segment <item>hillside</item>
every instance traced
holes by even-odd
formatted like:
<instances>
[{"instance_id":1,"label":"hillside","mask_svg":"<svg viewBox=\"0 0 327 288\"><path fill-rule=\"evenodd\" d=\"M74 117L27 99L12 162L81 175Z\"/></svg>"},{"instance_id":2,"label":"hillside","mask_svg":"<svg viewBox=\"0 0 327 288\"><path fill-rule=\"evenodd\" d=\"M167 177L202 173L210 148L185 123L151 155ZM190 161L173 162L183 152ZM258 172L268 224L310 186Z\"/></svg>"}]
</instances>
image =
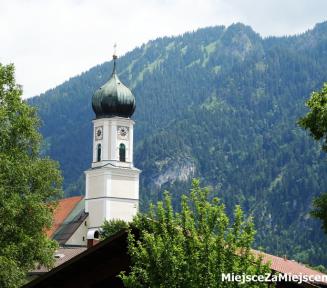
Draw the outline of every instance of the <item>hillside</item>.
<instances>
[{"instance_id":1,"label":"hillside","mask_svg":"<svg viewBox=\"0 0 327 288\"><path fill-rule=\"evenodd\" d=\"M326 156L307 134L297 126L296 121L305 111L304 103L312 91L320 88L327 79L327 21L301 35L289 37L272 37L263 39L249 27L239 24L201 29L178 37L162 38L151 41L121 57L118 62L119 78L132 89L137 101L135 134L135 165L143 171L141 175L141 190L142 208L146 209L149 202L159 200L164 189L170 190L176 199L183 193L188 193L190 178L201 177L203 184L212 186L226 204L228 213L236 202L255 217L258 232L256 245L268 252L313 264L327 264L327 242L318 223L308 216L312 198L327 189L327 167ZM91 96L110 76L113 63L107 62L69 80L56 88L28 101L38 107L43 123L41 131L45 138L44 153L59 161L64 173L66 195L84 194L83 171L89 167L91 162L92 119Z\"/></svg>"}]
</instances>

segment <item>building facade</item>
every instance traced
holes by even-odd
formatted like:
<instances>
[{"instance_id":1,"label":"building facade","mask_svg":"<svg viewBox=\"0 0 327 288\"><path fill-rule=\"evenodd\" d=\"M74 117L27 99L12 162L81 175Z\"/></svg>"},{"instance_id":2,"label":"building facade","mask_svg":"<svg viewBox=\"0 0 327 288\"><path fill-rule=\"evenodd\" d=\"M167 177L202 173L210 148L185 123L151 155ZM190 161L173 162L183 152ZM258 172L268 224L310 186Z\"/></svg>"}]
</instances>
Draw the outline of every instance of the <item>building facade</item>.
<instances>
[{"instance_id":1,"label":"building facade","mask_svg":"<svg viewBox=\"0 0 327 288\"><path fill-rule=\"evenodd\" d=\"M93 94L92 101L92 107L96 117L93 121L93 146L91 167L85 171L86 182L85 197L73 197L60 202L54 218L54 227L47 235L58 241L61 246L86 246L88 240L98 237L101 227L105 220L119 219L130 222L137 213L139 206L139 178L140 170L134 167L133 160L133 128L135 123L131 118L135 110L135 98L131 91L120 81L116 72L116 65L117 57L113 55L113 71L108 81Z\"/></svg>"},{"instance_id":2,"label":"building facade","mask_svg":"<svg viewBox=\"0 0 327 288\"><path fill-rule=\"evenodd\" d=\"M139 199L139 178L140 170L134 167L133 160L133 131L134 121L130 118L135 110L135 98L131 91L120 81L116 72L116 58L115 54L113 58L114 66L113 71L109 80L99 89L94 94L92 100L92 107L95 113L96 117L93 121L93 161L90 169L85 171L86 179L85 212L88 213L88 231L90 235L95 231L99 230L105 220L118 219L127 221L131 221L138 211Z\"/></svg>"}]
</instances>

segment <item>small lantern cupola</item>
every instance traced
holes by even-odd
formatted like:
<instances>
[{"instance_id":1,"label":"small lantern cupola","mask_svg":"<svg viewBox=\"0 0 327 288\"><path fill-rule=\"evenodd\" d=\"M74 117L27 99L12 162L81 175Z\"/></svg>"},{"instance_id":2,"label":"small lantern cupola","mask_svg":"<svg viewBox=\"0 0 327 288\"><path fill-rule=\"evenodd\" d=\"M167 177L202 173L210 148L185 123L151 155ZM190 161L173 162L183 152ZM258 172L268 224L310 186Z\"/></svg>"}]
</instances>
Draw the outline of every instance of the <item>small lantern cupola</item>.
<instances>
[{"instance_id":1,"label":"small lantern cupola","mask_svg":"<svg viewBox=\"0 0 327 288\"><path fill-rule=\"evenodd\" d=\"M95 92L92 98L92 107L97 119L102 118L107 118L116 116L121 117L130 118L135 110L135 98L130 89L125 86L119 79L116 73L116 63L117 57L114 53L113 57L114 65L112 74L109 80L100 88Z\"/></svg>"}]
</instances>

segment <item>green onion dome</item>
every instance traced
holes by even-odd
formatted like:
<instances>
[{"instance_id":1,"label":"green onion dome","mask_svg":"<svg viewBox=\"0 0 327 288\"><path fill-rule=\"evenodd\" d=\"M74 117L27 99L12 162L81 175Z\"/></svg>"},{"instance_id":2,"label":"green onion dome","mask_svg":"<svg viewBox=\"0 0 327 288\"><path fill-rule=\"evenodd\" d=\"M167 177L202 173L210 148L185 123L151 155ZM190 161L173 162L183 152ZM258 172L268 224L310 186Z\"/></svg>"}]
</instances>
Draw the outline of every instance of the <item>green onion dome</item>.
<instances>
[{"instance_id":1,"label":"green onion dome","mask_svg":"<svg viewBox=\"0 0 327 288\"><path fill-rule=\"evenodd\" d=\"M116 73L116 61L117 57L115 55L113 56L114 62L114 66L112 74L110 79L99 89L95 92L92 98L92 108L96 115L96 118L103 118L116 116L125 117L131 117L135 110L135 98L130 89L125 86L119 79Z\"/></svg>"}]
</instances>

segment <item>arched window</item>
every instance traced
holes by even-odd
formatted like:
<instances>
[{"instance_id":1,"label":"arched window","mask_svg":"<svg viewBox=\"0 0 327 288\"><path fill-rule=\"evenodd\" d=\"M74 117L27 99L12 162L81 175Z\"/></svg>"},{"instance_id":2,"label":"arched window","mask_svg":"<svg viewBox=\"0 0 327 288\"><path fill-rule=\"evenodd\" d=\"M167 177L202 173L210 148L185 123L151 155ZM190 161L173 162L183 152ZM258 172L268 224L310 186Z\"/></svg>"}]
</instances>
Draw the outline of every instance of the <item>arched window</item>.
<instances>
[{"instance_id":1,"label":"arched window","mask_svg":"<svg viewBox=\"0 0 327 288\"><path fill-rule=\"evenodd\" d=\"M94 233L94 239L99 239L99 231L96 230Z\"/></svg>"},{"instance_id":2,"label":"arched window","mask_svg":"<svg viewBox=\"0 0 327 288\"><path fill-rule=\"evenodd\" d=\"M97 147L97 161L100 162L101 160L101 144L98 144Z\"/></svg>"},{"instance_id":3,"label":"arched window","mask_svg":"<svg viewBox=\"0 0 327 288\"><path fill-rule=\"evenodd\" d=\"M124 162L126 161L126 148L124 144L122 142L119 147L119 161Z\"/></svg>"}]
</instances>

